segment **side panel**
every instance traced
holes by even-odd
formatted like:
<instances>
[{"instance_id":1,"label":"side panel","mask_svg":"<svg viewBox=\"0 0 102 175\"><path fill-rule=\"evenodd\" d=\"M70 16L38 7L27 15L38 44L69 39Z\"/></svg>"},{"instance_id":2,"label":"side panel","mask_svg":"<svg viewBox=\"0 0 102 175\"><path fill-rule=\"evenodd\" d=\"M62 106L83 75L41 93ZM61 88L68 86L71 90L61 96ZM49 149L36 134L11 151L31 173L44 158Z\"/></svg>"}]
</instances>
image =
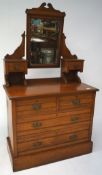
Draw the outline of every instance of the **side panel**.
<instances>
[{"instance_id":1,"label":"side panel","mask_svg":"<svg viewBox=\"0 0 102 175\"><path fill-rule=\"evenodd\" d=\"M18 156L17 155L17 151L16 136L16 116L15 105L15 101L13 100L9 100L7 97L7 107L8 121L8 136L10 141L11 147L14 157Z\"/></svg>"}]
</instances>

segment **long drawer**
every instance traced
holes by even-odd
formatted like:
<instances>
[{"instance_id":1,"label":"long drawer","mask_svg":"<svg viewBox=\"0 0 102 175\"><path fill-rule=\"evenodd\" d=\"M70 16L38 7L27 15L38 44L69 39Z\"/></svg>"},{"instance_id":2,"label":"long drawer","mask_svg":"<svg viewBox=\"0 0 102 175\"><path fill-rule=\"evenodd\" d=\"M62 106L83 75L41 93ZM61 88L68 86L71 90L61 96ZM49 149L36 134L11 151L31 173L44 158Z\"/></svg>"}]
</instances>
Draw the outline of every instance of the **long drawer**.
<instances>
[{"instance_id":1,"label":"long drawer","mask_svg":"<svg viewBox=\"0 0 102 175\"><path fill-rule=\"evenodd\" d=\"M92 106L94 98L93 94L89 93L91 94L86 93L88 94L83 94L75 95L77 94L73 95L75 94L71 95L65 95L67 96L64 95L60 96L59 99L59 111L62 111L67 110L71 108L72 109L74 109L85 106Z\"/></svg>"},{"instance_id":2,"label":"long drawer","mask_svg":"<svg viewBox=\"0 0 102 175\"><path fill-rule=\"evenodd\" d=\"M19 154L21 153L22 155L22 152L26 152L32 150L34 151L39 150L39 152L42 148L46 148L56 145L58 145L66 143L70 144L77 143L83 141L85 141L89 139L89 134L88 130L82 130L84 131L75 132L67 134L56 136L58 137L53 137L42 139L35 140L27 142L22 143L18 143L17 148L18 148L18 152Z\"/></svg>"},{"instance_id":3,"label":"long drawer","mask_svg":"<svg viewBox=\"0 0 102 175\"><path fill-rule=\"evenodd\" d=\"M53 113L53 112L56 113L57 105L56 101L56 97L46 97L38 98L34 97L36 98L28 98L24 100L23 99L21 100L17 100L16 103L16 111L18 115L22 113L22 114L26 114L30 112L37 115L37 114L48 113L48 112Z\"/></svg>"},{"instance_id":4,"label":"long drawer","mask_svg":"<svg viewBox=\"0 0 102 175\"><path fill-rule=\"evenodd\" d=\"M17 126L17 132L22 132L28 130L38 130L43 128L47 128L61 125L65 125L69 124L78 123L84 121L90 120L91 116L90 113L80 113L68 115L70 114L66 113L64 114L58 114L60 115L60 119L59 117L46 120L35 120L30 122L18 123Z\"/></svg>"},{"instance_id":5,"label":"long drawer","mask_svg":"<svg viewBox=\"0 0 102 175\"><path fill-rule=\"evenodd\" d=\"M53 137L64 134L69 133L80 131L84 130L88 130L90 127L90 122L88 121L84 121L86 122L74 123L72 124L59 126L47 128L36 130L29 130L21 132L17 132L17 143L20 143L33 140L37 140L50 137Z\"/></svg>"},{"instance_id":6,"label":"long drawer","mask_svg":"<svg viewBox=\"0 0 102 175\"><path fill-rule=\"evenodd\" d=\"M64 125L52 127L38 129L34 129L22 131L18 131L17 134L17 142L22 142L31 140L35 138L35 139L49 137L56 136L60 134L70 133L72 132L85 130L90 128L90 121L86 121L84 122L76 123L74 124Z\"/></svg>"}]
</instances>

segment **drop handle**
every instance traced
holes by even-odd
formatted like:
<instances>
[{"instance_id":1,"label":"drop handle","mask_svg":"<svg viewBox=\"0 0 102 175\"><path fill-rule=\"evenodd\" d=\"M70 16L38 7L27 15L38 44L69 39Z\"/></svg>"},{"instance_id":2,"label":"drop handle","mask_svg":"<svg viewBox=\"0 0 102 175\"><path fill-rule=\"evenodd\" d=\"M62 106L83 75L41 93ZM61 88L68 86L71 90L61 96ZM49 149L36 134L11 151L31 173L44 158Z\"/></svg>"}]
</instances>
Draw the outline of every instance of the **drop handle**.
<instances>
[{"instance_id":1,"label":"drop handle","mask_svg":"<svg viewBox=\"0 0 102 175\"><path fill-rule=\"evenodd\" d=\"M34 128L38 128L42 126L42 123L39 121L35 121L34 123L33 121L32 127Z\"/></svg>"},{"instance_id":2,"label":"drop handle","mask_svg":"<svg viewBox=\"0 0 102 175\"><path fill-rule=\"evenodd\" d=\"M72 99L72 104L75 106L80 106L80 99L74 99L73 101Z\"/></svg>"},{"instance_id":3,"label":"drop handle","mask_svg":"<svg viewBox=\"0 0 102 175\"><path fill-rule=\"evenodd\" d=\"M72 116L71 119L70 119L72 123L75 123L79 121L79 117L77 116Z\"/></svg>"},{"instance_id":4,"label":"drop handle","mask_svg":"<svg viewBox=\"0 0 102 175\"><path fill-rule=\"evenodd\" d=\"M69 136L69 140L72 141L76 141L77 139L77 135L75 134L73 134Z\"/></svg>"},{"instance_id":5,"label":"drop handle","mask_svg":"<svg viewBox=\"0 0 102 175\"><path fill-rule=\"evenodd\" d=\"M32 105L32 109L38 111L41 109L41 104L40 103L38 104L34 104Z\"/></svg>"},{"instance_id":6,"label":"drop handle","mask_svg":"<svg viewBox=\"0 0 102 175\"><path fill-rule=\"evenodd\" d=\"M34 149L35 148L40 148L38 147L42 146L43 143L40 141L37 142L32 145Z\"/></svg>"}]
</instances>

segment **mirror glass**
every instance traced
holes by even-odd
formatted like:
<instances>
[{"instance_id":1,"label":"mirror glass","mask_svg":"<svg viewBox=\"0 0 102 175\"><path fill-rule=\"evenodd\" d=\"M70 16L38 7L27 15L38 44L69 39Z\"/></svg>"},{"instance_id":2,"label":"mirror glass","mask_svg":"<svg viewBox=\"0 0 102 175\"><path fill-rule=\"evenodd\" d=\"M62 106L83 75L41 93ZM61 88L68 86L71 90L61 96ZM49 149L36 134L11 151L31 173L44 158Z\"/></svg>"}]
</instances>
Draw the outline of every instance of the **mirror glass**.
<instances>
[{"instance_id":1,"label":"mirror glass","mask_svg":"<svg viewBox=\"0 0 102 175\"><path fill-rule=\"evenodd\" d=\"M58 65L59 63L59 58L58 60L59 54L59 42L60 24L58 20L44 19L35 18L31 18L31 25L30 31L31 29L30 44L30 64L31 66L42 65L43 67L45 64L48 68L48 65L53 67L53 65Z\"/></svg>"}]
</instances>

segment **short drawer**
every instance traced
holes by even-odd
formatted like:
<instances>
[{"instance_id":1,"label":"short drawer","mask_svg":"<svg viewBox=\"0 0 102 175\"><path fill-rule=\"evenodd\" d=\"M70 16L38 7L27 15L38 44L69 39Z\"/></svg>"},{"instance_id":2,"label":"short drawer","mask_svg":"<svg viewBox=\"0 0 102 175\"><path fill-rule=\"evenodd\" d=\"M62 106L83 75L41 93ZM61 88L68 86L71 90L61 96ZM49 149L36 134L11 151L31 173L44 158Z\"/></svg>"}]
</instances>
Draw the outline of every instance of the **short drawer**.
<instances>
[{"instance_id":1,"label":"short drawer","mask_svg":"<svg viewBox=\"0 0 102 175\"><path fill-rule=\"evenodd\" d=\"M39 151L44 148L48 149L48 148L52 146L64 144L66 143L71 145L72 144L73 144L83 141L89 140L89 134L88 130L82 130L84 131L70 133L68 134L60 135L56 137L52 137L43 139L39 140L41 139L31 141L29 142L20 143L17 145L18 151L19 154L23 152L23 153L31 150L35 151Z\"/></svg>"},{"instance_id":2,"label":"short drawer","mask_svg":"<svg viewBox=\"0 0 102 175\"><path fill-rule=\"evenodd\" d=\"M38 98L34 97L36 98L32 98L28 99L30 98L24 100L20 100L16 101L16 107L17 115L21 115L22 112L22 115L28 114L30 113L38 115L37 114L52 112L50 113L56 112L57 107L56 98L57 97L50 97Z\"/></svg>"},{"instance_id":3,"label":"short drawer","mask_svg":"<svg viewBox=\"0 0 102 175\"><path fill-rule=\"evenodd\" d=\"M6 63L6 73L13 72L23 72L27 73L27 65L26 61L21 61L23 62L10 62Z\"/></svg>"},{"instance_id":4,"label":"short drawer","mask_svg":"<svg viewBox=\"0 0 102 175\"><path fill-rule=\"evenodd\" d=\"M82 66L83 66L81 62L75 62L77 63L71 62L69 66L68 65L68 70L82 70Z\"/></svg>"},{"instance_id":5,"label":"short drawer","mask_svg":"<svg viewBox=\"0 0 102 175\"><path fill-rule=\"evenodd\" d=\"M76 107L77 108L85 106L88 106L86 107L92 106L93 102L94 102L94 98L93 94L89 93L91 94L83 94L75 95L77 94L73 95L75 94L71 95L65 95L67 96L64 95L59 98L59 111L68 110L71 108L75 109L76 111Z\"/></svg>"},{"instance_id":6,"label":"short drawer","mask_svg":"<svg viewBox=\"0 0 102 175\"><path fill-rule=\"evenodd\" d=\"M62 71L67 73L68 72L74 70L76 70L82 72L83 71L83 67L84 61L82 60L74 60L76 59L72 60L66 59L62 59Z\"/></svg>"}]
</instances>

